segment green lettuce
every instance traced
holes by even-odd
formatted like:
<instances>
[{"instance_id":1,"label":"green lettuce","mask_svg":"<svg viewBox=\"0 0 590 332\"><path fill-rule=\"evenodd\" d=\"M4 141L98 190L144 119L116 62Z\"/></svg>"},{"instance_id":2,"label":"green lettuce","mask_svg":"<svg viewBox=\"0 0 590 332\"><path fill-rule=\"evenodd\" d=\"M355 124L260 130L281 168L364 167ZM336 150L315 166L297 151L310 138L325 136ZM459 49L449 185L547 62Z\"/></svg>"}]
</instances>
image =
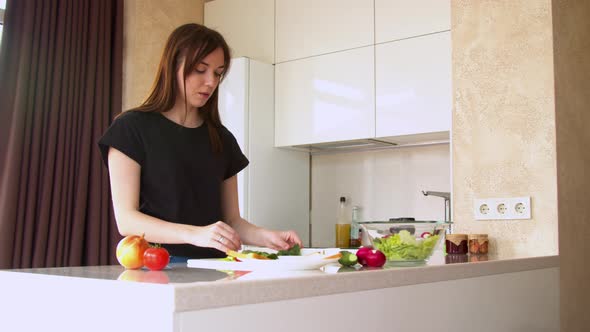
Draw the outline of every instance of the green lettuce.
<instances>
[{"instance_id":1,"label":"green lettuce","mask_svg":"<svg viewBox=\"0 0 590 332\"><path fill-rule=\"evenodd\" d=\"M406 230L403 230L398 233L385 238L375 239L374 242L374 247L384 253L388 260L394 261L424 260L430 256L439 238L439 235L435 235L422 240L418 240Z\"/></svg>"},{"instance_id":2,"label":"green lettuce","mask_svg":"<svg viewBox=\"0 0 590 332\"><path fill-rule=\"evenodd\" d=\"M294 246L287 250L279 250L277 253L278 256L301 256L301 249L299 245L300 244L295 244Z\"/></svg>"}]
</instances>

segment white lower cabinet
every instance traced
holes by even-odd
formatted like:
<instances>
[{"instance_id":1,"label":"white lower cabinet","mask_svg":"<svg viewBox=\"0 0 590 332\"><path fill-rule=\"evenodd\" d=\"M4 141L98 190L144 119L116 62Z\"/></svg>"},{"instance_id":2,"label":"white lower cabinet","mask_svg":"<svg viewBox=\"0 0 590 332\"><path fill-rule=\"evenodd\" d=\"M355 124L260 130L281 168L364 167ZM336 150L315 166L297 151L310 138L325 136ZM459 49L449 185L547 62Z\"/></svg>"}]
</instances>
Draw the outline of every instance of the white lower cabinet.
<instances>
[{"instance_id":1,"label":"white lower cabinet","mask_svg":"<svg viewBox=\"0 0 590 332\"><path fill-rule=\"evenodd\" d=\"M375 136L374 83L374 46L370 46L282 63L276 65L275 106L275 146L289 146L367 138Z\"/></svg>"},{"instance_id":2,"label":"white lower cabinet","mask_svg":"<svg viewBox=\"0 0 590 332\"><path fill-rule=\"evenodd\" d=\"M451 88L452 75L451 70L451 48L450 31L376 45L376 68L375 72L376 90L376 136L381 137L419 134L449 131L451 126L452 95Z\"/></svg>"},{"instance_id":3,"label":"white lower cabinet","mask_svg":"<svg viewBox=\"0 0 590 332\"><path fill-rule=\"evenodd\" d=\"M222 122L235 136L242 150L250 161L249 167L238 174L238 183L240 210L244 218L257 225L272 229L295 230L306 245L309 241L309 153L274 148L274 66L242 57L232 60L230 71L219 88L219 109Z\"/></svg>"},{"instance_id":4,"label":"white lower cabinet","mask_svg":"<svg viewBox=\"0 0 590 332\"><path fill-rule=\"evenodd\" d=\"M460 332L469 332L475 330L480 332L515 331L559 331L559 268L548 268L487 275L492 268L486 268L482 265L480 276L448 280L427 281L444 274L440 266L422 267L424 283L416 283L411 279L404 279L406 286L371 289L374 284L382 284L383 278L402 278L402 275L385 275L386 271L366 271L366 280L353 280L355 272L340 273L334 278L333 287L347 283L351 292L302 298L298 293L298 287L304 287L305 281L314 278L297 271L302 277L282 281L282 285L292 293L292 299L270 302L262 301L250 304L174 313L175 332L210 331L273 332L280 326L280 332L323 331L398 331L429 332L434 330ZM362 317L348 313L351 309L369 303L370 308L362 312ZM331 277L327 274L313 277L323 279ZM434 318L425 321L428 312ZM384 273L380 275L368 277L372 273ZM261 313L265 315L262 324ZM368 290L355 290L363 287Z\"/></svg>"}]
</instances>

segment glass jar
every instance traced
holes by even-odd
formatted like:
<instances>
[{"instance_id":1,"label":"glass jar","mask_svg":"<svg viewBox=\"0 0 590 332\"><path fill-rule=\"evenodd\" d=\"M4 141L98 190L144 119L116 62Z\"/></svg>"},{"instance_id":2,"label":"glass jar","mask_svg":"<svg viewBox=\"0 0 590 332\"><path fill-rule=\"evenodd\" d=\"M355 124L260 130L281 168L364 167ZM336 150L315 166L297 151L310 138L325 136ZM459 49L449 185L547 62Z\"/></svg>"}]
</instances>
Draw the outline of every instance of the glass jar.
<instances>
[{"instance_id":1,"label":"glass jar","mask_svg":"<svg viewBox=\"0 0 590 332\"><path fill-rule=\"evenodd\" d=\"M488 249L489 245L488 236L487 234L469 234L468 239L468 241L469 253L475 255L484 254L488 254Z\"/></svg>"},{"instance_id":2,"label":"glass jar","mask_svg":"<svg viewBox=\"0 0 590 332\"><path fill-rule=\"evenodd\" d=\"M468 250L467 244L468 240L467 234L446 234L445 239L445 243L447 254L467 254Z\"/></svg>"}]
</instances>

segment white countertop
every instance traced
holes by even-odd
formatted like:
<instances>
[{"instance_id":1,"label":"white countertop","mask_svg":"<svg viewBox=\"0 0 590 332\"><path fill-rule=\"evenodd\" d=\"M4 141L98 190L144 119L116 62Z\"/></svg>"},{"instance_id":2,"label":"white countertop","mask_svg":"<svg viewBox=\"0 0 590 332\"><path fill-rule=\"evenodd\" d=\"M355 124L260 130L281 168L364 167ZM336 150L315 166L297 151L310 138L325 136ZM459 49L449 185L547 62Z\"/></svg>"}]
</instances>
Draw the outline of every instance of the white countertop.
<instances>
[{"instance_id":1,"label":"white countertop","mask_svg":"<svg viewBox=\"0 0 590 332\"><path fill-rule=\"evenodd\" d=\"M385 266L384 268L363 270L343 269L337 264L327 267L323 270L271 272L267 271L257 271L246 273L235 273L193 268L187 268L185 264L174 264L162 271L149 271L143 270L127 271L119 266L100 266L4 270L0 271L0 284L6 289L16 291L23 285L37 285L38 292L47 289L62 288L83 289L87 296L94 292L108 298L109 291L119 295L136 293L147 298L157 297L170 310L174 312L190 311L238 305L261 303L326 295L379 289L516 272L559 267L559 256L529 257L498 257L486 256L472 257L466 256L459 259L468 263L450 263L451 258L435 255L427 265L413 267ZM485 260L478 262L473 260Z\"/></svg>"}]
</instances>

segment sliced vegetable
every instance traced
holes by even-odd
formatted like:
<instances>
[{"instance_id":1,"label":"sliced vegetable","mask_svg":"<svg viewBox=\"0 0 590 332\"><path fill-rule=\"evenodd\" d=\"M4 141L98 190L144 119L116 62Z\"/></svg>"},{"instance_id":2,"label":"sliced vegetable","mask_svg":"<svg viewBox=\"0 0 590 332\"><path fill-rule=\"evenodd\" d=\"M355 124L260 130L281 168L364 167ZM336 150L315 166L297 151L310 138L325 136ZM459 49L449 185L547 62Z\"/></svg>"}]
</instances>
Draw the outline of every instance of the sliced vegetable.
<instances>
[{"instance_id":1,"label":"sliced vegetable","mask_svg":"<svg viewBox=\"0 0 590 332\"><path fill-rule=\"evenodd\" d=\"M245 250L241 252L237 252L232 250L229 250L226 254L230 257L234 257L240 259L255 259L266 260L275 259L279 258L275 254L271 254L264 252L257 251Z\"/></svg>"},{"instance_id":2,"label":"sliced vegetable","mask_svg":"<svg viewBox=\"0 0 590 332\"><path fill-rule=\"evenodd\" d=\"M338 261L341 265L346 266L353 266L357 264L358 262L358 256L348 251L339 251L342 256Z\"/></svg>"},{"instance_id":3,"label":"sliced vegetable","mask_svg":"<svg viewBox=\"0 0 590 332\"><path fill-rule=\"evenodd\" d=\"M237 258L242 259L247 258L249 257L245 254L231 250L230 250L226 252L227 255L226 260L231 260L229 261L233 260L229 258Z\"/></svg>"},{"instance_id":4,"label":"sliced vegetable","mask_svg":"<svg viewBox=\"0 0 590 332\"><path fill-rule=\"evenodd\" d=\"M246 254L247 258L274 260L278 259L278 257L276 254L259 251L247 250L245 250L240 253L245 254Z\"/></svg>"},{"instance_id":5,"label":"sliced vegetable","mask_svg":"<svg viewBox=\"0 0 590 332\"><path fill-rule=\"evenodd\" d=\"M277 252L277 255L280 256L300 256L301 254L301 249L299 245L300 244L295 244L294 246L287 250L281 250Z\"/></svg>"},{"instance_id":6,"label":"sliced vegetable","mask_svg":"<svg viewBox=\"0 0 590 332\"><path fill-rule=\"evenodd\" d=\"M421 234L421 238L427 238L433 235L429 232L424 232Z\"/></svg>"},{"instance_id":7,"label":"sliced vegetable","mask_svg":"<svg viewBox=\"0 0 590 332\"><path fill-rule=\"evenodd\" d=\"M343 256L342 255L341 253L336 253L336 254L328 256L323 258L325 260L335 259L339 259Z\"/></svg>"},{"instance_id":8,"label":"sliced vegetable","mask_svg":"<svg viewBox=\"0 0 590 332\"><path fill-rule=\"evenodd\" d=\"M227 256L224 258L219 258L219 260L223 261L240 262L241 262L241 260L235 257L231 256Z\"/></svg>"}]
</instances>

